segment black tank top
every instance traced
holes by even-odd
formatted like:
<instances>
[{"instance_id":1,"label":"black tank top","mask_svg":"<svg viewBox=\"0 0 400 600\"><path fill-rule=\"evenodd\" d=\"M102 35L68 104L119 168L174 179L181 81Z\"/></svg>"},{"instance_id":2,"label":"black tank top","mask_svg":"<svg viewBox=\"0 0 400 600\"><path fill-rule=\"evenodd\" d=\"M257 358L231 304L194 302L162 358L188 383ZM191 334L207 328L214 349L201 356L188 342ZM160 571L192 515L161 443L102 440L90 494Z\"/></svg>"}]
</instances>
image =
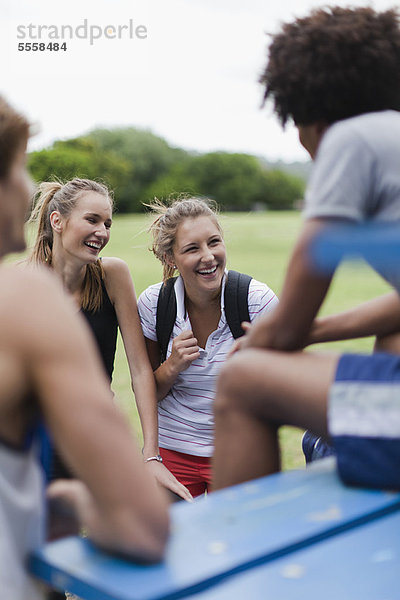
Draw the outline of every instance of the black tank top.
<instances>
[{"instance_id":1,"label":"black tank top","mask_svg":"<svg viewBox=\"0 0 400 600\"><path fill-rule=\"evenodd\" d=\"M117 316L114 307L109 297L103 280L102 282L102 304L100 309L94 312L81 309L81 313L85 316L93 333L106 371L111 382L114 364L118 326ZM49 477L50 481L60 478L70 479L72 476L54 446L52 450L50 473Z\"/></svg>"},{"instance_id":2,"label":"black tank top","mask_svg":"<svg viewBox=\"0 0 400 600\"><path fill-rule=\"evenodd\" d=\"M93 332L106 371L111 382L114 365L118 327L118 323L116 313L114 307L109 298L104 282L102 280L102 304L100 309L94 312L81 309L81 311L87 320L90 327Z\"/></svg>"}]
</instances>

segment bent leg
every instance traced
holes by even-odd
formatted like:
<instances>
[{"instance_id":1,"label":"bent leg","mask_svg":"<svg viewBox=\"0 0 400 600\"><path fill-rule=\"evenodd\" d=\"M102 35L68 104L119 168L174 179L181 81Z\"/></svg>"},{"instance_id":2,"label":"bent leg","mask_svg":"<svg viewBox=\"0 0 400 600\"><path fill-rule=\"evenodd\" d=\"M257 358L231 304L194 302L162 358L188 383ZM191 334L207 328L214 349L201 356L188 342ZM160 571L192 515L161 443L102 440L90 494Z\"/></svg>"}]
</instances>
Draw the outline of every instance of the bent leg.
<instances>
[{"instance_id":1,"label":"bent leg","mask_svg":"<svg viewBox=\"0 0 400 600\"><path fill-rule=\"evenodd\" d=\"M400 354L400 333L394 333L389 335L378 337L376 338L374 346L374 352L386 352L394 354Z\"/></svg>"},{"instance_id":2,"label":"bent leg","mask_svg":"<svg viewBox=\"0 0 400 600\"><path fill-rule=\"evenodd\" d=\"M279 449L277 431L280 425L292 425L313 431L327 438L327 398L330 385L334 377L338 356L302 352L296 353L286 353L257 349L251 349L236 353L226 364L219 375L215 405L215 449L213 462L214 476L214 490L280 470Z\"/></svg>"}]
</instances>

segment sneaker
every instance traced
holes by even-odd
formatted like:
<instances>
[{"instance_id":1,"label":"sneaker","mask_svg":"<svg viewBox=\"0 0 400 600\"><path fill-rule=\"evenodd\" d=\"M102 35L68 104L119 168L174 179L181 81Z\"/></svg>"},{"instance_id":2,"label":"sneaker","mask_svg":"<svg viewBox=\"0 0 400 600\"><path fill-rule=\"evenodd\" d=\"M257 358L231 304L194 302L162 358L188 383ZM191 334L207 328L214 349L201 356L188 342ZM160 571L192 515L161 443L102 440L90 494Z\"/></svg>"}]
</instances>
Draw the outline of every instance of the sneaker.
<instances>
[{"instance_id":1,"label":"sneaker","mask_svg":"<svg viewBox=\"0 0 400 600\"><path fill-rule=\"evenodd\" d=\"M320 459L328 456L335 455L335 449L331 446L325 441L320 437L314 434L308 430L306 430L303 435L302 442L302 448L305 458L307 464Z\"/></svg>"}]
</instances>

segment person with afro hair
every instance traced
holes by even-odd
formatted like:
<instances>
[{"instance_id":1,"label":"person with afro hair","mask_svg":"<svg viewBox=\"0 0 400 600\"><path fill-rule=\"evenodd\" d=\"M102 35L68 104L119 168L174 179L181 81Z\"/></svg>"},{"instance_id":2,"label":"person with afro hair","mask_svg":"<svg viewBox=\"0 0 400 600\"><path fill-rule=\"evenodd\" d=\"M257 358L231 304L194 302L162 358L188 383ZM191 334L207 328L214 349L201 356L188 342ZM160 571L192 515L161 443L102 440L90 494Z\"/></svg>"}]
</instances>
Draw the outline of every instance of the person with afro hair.
<instances>
[{"instance_id":1,"label":"person with afro hair","mask_svg":"<svg viewBox=\"0 0 400 600\"><path fill-rule=\"evenodd\" d=\"M363 224L367 222L400 223L400 38L399 15L395 9L378 12L369 7L357 8L326 7L314 10L307 16L283 25L270 44L268 60L260 81L264 87L264 103L272 101L275 113L283 126L290 120L297 126L300 141L313 159L313 167L305 195L302 228L291 255L279 304L272 313L264 316L251 326L220 373L215 406L214 490L280 470L278 431L282 424L310 430L335 448L339 475L347 483L370 487L400 489L400 358L398 354L400 325L399 277L383 269L379 273L393 285L394 291L347 313L316 319L318 311L329 289L333 274L320 274L312 264L309 254L310 243L331 223ZM373 335L377 336L377 351L370 355L340 355L303 352L304 347L315 342Z\"/></svg>"}]
</instances>

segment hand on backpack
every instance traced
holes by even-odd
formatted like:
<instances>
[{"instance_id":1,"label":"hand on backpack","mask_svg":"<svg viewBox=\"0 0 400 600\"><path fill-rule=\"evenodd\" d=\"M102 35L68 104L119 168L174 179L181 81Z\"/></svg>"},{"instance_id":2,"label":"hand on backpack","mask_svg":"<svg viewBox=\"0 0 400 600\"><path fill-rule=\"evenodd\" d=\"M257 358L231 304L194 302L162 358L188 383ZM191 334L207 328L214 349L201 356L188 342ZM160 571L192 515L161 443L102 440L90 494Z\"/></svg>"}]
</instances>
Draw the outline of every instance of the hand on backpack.
<instances>
[{"instance_id":1,"label":"hand on backpack","mask_svg":"<svg viewBox=\"0 0 400 600\"><path fill-rule=\"evenodd\" d=\"M188 368L192 362L200 356L199 348L197 343L197 339L193 336L193 332L190 330L188 331L184 331L176 337L173 341L171 354L168 360L170 363L170 367L178 374Z\"/></svg>"}]
</instances>

